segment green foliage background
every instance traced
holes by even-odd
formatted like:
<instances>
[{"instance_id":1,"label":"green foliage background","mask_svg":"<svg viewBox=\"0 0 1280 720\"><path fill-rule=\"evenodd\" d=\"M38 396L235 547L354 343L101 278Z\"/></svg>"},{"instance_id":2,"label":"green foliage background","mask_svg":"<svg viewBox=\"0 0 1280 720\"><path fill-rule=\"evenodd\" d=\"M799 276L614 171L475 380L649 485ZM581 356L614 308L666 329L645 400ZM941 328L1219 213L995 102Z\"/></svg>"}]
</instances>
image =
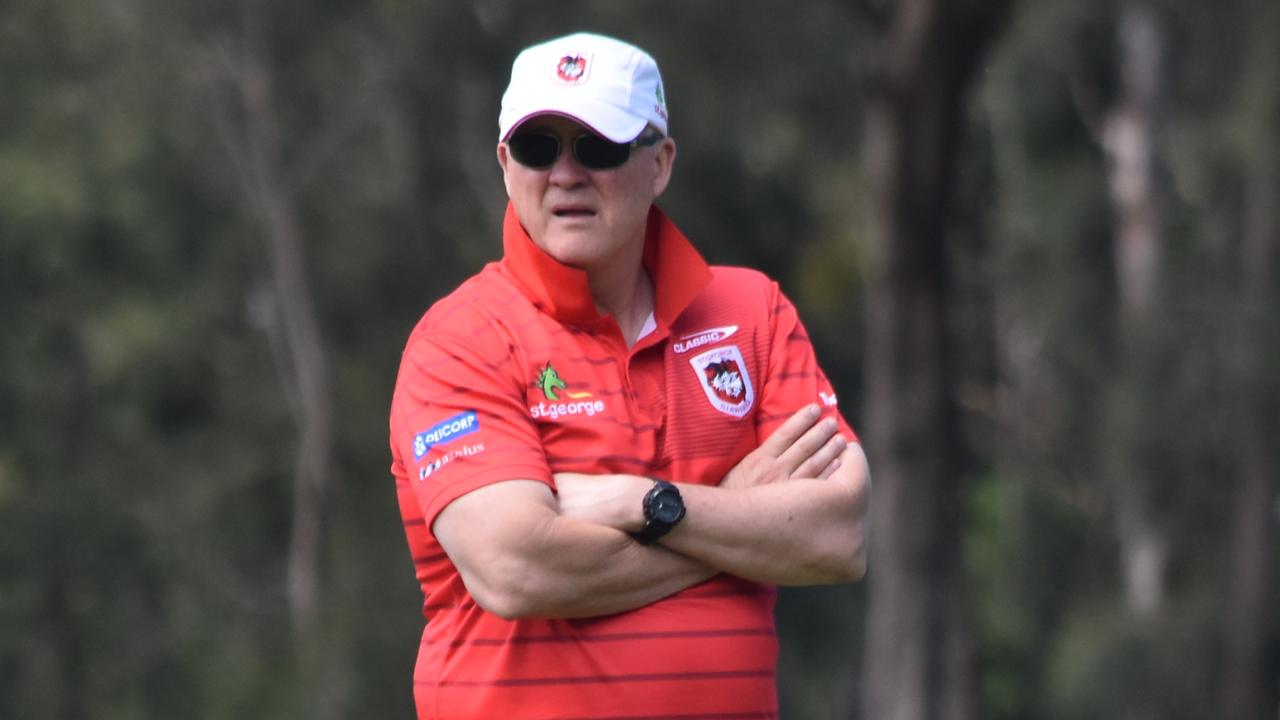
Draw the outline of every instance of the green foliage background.
<instances>
[{"instance_id":1,"label":"green foliage background","mask_svg":"<svg viewBox=\"0 0 1280 720\"><path fill-rule=\"evenodd\" d=\"M662 204L713 262L765 268L798 303L855 428L860 417L869 202L862 171L865 103L876 30L854 3L703 0L524 2L9 0L0 5L0 710L5 718L411 717L411 670L422 618L388 473L386 415L402 342L425 307L498 254L503 191L493 152L498 102L514 52L530 42L580 28L616 34L649 49L662 63L680 153L675 179ZM1245 306L1232 288L1251 163L1280 129L1280 12L1265 2L1157 2L1171 37L1165 171L1169 180L1167 352L1150 366L1158 397L1137 408L1114 401L1114 288L1106 159L1090 130L1090 104L1115 93L1114 2L1048 0L1019 7L971 94L954 228L956 370L972 463L966 548L974 588L980 718L1114 717L1133 684L1156 688L1167 700L1158 717L1212 717L1218 692L1231 500L1235 338L1258 340L1269 372L1250 390L1273 415L1279 396L1275 309ZM261 218L225 135L251 121L234 91L250 50L265 73L280 144L273 162L303 235L307 276L331 370L329 390L337 415L324 515L320 619L308 638L292 634L284 587L297 409L278 360L279 322ZM1123 614L1105 478L1114 427L1159 424L1150 449L1170 470L1159 497L1174 548L1167 612L1158 628L1133 628ZM784 590L780 607L784 718L855 717L866 607L863 586ZM1001 308L1012 304L1034 325L1041 404L1034 433L1006 435L999 415ZM1269 697L1275 699L1276 603L1271 603Z\"/></svg>"}]
</instances>

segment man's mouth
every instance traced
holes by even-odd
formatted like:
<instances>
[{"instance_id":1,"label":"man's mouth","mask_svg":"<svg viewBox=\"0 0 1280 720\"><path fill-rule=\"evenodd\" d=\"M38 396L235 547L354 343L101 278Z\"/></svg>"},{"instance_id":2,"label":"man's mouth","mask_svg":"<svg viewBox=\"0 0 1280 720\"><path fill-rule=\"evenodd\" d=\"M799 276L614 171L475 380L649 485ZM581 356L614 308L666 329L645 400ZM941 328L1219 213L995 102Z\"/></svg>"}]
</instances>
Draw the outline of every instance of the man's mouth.
<instances>
[{"instance_id":1,"label":"man's mouth","mask_svg":"<svg viewBox=\"0 0 1280 720\"><path fill-rule=\"evenodd\" d=\"M553 215L560 218L577 218L590 217L596 215L595 211L587 207L572 205L563 205L553 207L552 212Z\"/></svg>"}]
</instances>

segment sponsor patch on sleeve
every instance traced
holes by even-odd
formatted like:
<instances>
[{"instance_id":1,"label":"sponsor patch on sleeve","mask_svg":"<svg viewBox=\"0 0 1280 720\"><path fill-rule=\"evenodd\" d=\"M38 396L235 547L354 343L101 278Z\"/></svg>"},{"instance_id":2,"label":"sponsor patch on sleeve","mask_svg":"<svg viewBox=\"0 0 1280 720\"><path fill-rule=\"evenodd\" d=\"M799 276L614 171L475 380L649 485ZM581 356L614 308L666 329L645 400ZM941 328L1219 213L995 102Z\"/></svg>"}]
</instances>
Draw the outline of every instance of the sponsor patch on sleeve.
<instances>
[{"instance_id":1,"label":"sponsor patch on sleeve","mask_svg":"<svg viewBox=\"0 0 1280 720\"><path fill-rule=\"evenodd\" d=\"M479 428L479 421L475 411L464 411L464 412L446 419L427 429L416 434L413 439L413 450L415 462L421 461L424 456L435 446L446 444L457 438L476 432Z\"/></svg>"},{"instance_id":2,"label":"sponsor patch on sleeve","mask_svg":"<svg viewBox=\"0 0 1280 720\"><path fill-rule=\"evenodd\" d=\"M485 448L482 442L474 445L464 445L458 448L445 452L434 460L424 463L419 469L419 481L425 481L434 474L442 470L453 461L462 458L471 458L484 452Z\"/></svg>"}]
</instances>

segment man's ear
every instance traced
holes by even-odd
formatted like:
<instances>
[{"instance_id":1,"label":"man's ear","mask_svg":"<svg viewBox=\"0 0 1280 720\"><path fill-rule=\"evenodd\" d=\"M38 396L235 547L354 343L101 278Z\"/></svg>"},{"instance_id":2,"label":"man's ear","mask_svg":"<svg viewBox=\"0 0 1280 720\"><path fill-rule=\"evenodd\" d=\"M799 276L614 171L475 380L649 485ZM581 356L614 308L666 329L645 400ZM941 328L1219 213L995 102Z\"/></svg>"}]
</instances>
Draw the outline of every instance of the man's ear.
<instances>
[{"instance_id":1,"label":"man's ear","mask_svg":"<svg viewBox=\"0 0 1280 720\"><path fill-rule=\"evenodd\" d=\"M659 197L666 189L670 181L676 157L676 143L671 137L664 137L657 145L654 159L656 170L653 182L653 192L655 198Z\"/></svg>"},{"instance_id":2,"label":"man's ear","mask_svg":"<svg viewBox=\"0 0 1280 720\"><path fill-rule=\"evenodd\" d=\"M499 142L496 148L496 155L498 163L502 171L504 186L506 189L508 197L510 197L511 193L508 181L508 166L511 161L508 148L505 143Z\"/></svg>"}]
</instances>

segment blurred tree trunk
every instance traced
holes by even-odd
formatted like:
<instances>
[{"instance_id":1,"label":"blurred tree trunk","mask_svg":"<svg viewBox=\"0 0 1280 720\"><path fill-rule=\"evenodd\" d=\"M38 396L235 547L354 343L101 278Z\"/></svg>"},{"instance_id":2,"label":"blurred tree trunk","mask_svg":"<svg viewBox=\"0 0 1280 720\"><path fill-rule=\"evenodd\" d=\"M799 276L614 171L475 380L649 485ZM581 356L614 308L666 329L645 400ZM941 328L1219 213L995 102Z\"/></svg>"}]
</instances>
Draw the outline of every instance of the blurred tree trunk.
<instances>
[{"instance_id":1,"label":"blurred tree trunk","mask_svg":"<svg viewBox=\"0 0 1280 720\"><path fill-rule=\"evenodd\" d=\"M262 44L263 22L257 7L245 8L244 30L234 51L225 49L216 63L226 74L211 81L211 118L236 171L244 202L260 225L271 277L263 323L277 353L277 368L298 427L298 442L293 459L293 519L287 556L286 587L291 622L298 638L304 638L315 622L319 592L319 560L322 536L323 495L329 473L333 430L333 409L329 391L328 362L309 285L293 176L286 170L279 117L273 99L273 75Z\"/></svg>"},{"instance_id":2,"label":"blurred tree trunk","mask_svg":"<svg viewBox=\"0 0 1280 720\"><path fill-rule=\"evenodd\" d=\"M248 124L250 181L246 191L263 225L273 290L277 302L288 361L284 381L292 384L296 401L295 416L300 435L295 453L293 489L293 520L288 551L287 588L291 618L298 629L304 632L313 625L318 605L322 507L331 454L333 415L328 385L327 359L319 331L317 315L307 283L301 229L295 204L277 165L280 156L279 133L270 97L271 78L257 62L242 87Z\"/></svg>"},{"instance_id":3,"label":"blurred tree trunk","mask_svg":"<svg viewBox=\"0 0 1280 720\"><path fill-rule=\"evenodd\" d=\"M1159 424L1152 421L1155 396L1165 391L1154 384L1152 363L1158 358L1163 317L1160 298L1163 281L1163 207L1158 169L1162 135L1165 34L1152 5L1146 0L1129 0L1120 7L1117 23L1119 89L1115 104L1106 119L1101 142L1109 160L1111 190L1117 225L1114 248L1118 302L1118 357L1116 382L1113 388L1112 421L1119 424L1112 477L1125 606L1137 618L1154 622L1159 616L1165 597L1164 578L1169 559L1169 542L1155 503L1159 473L1152 464Z\"/></svg>"},{"instance_id":4,"label":"blurred tree trunk","mask_svg":"<svg viewBox=\"0 0 1280 720\"><path fill-rule=\"evenodd\" d=\"M1228 322L1233 332L1228 336L1229 370L1235 384L1231 405L1239 415L1238 432L1234 436L1238 467L1232 508L1224 668L1224 719L1233 720L1261 718L1275 711L1275 677L1268 677L1268 643L1275 643L1276 631L1269 599L1275 570L1273 516L1277 475L1275 439L1280 433L1274 396L1264 391L1268 381L1267 346L1276 339L1274 313L1276 305L1273 268L1276 260L1278 237L1277 201L1280 197L1280 151L1271 134L1280 124L1280 94L1272 88L1263 103L1264 115L1249 164L1245 203L1244 232L1238 267L1239 309Z\"/></svg>"},{"instance_id":5,"label":"blurred tree trunk","mask_svg":"<svg viewBox=\"0 0 1280 720\"><path fill-rule=\"evenodd\" d=\"M961 435L954 408L947 327L948 279L946 236L964 102L974 71L1010 7L1009 0L904 0L862 4L878 23L880 40L868 107L868 167L875 204L874 239L877 257L870 284L868 349L869 447L875 483L871 540L869 633L867 642L864 717L876 720L963 720L974 715L971 629L962 554Z\"/></svg>"}]
</instances>

